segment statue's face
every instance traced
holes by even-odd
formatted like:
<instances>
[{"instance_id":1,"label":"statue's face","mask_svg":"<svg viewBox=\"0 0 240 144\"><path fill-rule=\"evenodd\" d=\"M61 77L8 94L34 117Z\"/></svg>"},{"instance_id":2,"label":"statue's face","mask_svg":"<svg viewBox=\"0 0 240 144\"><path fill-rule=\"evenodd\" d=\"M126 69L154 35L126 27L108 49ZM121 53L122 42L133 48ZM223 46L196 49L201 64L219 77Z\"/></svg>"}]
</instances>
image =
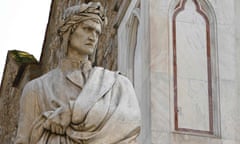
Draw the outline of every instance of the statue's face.
<instances>
[{"instance_id":1,"label":"statue's face","mask_svg":"<svg viewBox=\"0 0 240 144\"><path fill-rule=\"evenodd\" d=\"M97 21L90 20L86 20L79 24L78 26L72 34L71 34L69 42L69 49L67 50L71 50L75 51L80 54L85 55L90 55L94 53L94 50L98 41L99 36L101 32L101 24L96 22Z\"/></svg>"}]
</instances>

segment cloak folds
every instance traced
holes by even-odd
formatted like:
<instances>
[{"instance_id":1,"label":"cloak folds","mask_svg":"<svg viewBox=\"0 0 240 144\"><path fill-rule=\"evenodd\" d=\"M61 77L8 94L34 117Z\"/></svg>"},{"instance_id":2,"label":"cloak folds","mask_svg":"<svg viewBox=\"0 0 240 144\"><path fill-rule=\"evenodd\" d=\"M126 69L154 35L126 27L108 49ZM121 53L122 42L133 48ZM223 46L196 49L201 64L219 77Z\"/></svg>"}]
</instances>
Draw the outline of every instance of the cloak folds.
<instances>
[{"instance_id":1,"label":"cloak folds","mask_svg":"<svg viewBox=\"0 0 240 144\"><path fill-rule=\"evenodd\" d=\"M61 144L59 143L68 144L123 144L136 143L136 138L140 132L140 111L137 99L131 82L125 77L116 72L114 72L98 67L94 67L90 72L89 77L84 86L82 85L80 72L74 72L74 75L64 76L60 69L53 70L39 78L30 82L25 86L21 100L20 118L17 138L16 143L19 144ZM43 124L50 115L67 105L70 105L72 114L71 123L66 130L66 134L60 135L55 134L43 128Z\"/></svg>"}]
</instances>

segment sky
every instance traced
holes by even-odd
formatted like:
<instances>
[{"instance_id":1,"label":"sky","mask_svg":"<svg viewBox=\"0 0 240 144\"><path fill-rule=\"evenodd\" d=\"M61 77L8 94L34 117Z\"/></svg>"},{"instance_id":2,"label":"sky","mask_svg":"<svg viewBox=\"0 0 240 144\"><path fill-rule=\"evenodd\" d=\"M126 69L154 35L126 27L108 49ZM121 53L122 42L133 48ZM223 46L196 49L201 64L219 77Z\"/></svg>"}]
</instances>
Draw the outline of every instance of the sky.
<instances>
[{"instance_id":1,"label":"sky","mask_svg":"<svg viewBox=\"0 0 240 144\"><path fill-rule=\"evenodd\" d=\"M39 60L41 53L45 32L48 20L51 3L51 0L0 0L0 84L2 80L2 75L4 71L4 66L6 61L7 51L10 50L18 50L25 51L33 55L38 60Z\"/></svg>"}]
</instances>

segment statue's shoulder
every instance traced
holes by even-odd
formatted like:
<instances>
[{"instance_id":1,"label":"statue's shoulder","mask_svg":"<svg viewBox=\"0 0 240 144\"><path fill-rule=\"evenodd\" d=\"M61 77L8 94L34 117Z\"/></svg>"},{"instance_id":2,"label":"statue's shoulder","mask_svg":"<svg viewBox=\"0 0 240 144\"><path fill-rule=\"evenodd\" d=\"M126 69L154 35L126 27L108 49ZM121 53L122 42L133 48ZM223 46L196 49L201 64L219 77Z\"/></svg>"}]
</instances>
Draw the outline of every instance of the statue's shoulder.
<instances>
[{"instance_id":1,"label":"statue's shoulder","mask_svg":"<svg viewBox=\"0 0 240 144\"><path fill-rule=\"evenodd\" d=\"M131 83L127 76L121 72L119 71L114 71L101 67L94 67L95 71L99 71L99 73L102 73L108 76L109 77L113 77L117 80L115 81L119 81L125 83Z\"/></svg>"},{"instance_id":2,"label":"statue's shoulder","mask_svg":"<svg viewBox=\"0 0 240 144\"><path fill-rule=\"evenodd\" d=\"M103 67L99 67L95 66L93 69L93 71L98 71L96 72L100 73L110 76L118 77L119 76L123 76L124 78L124 75L119 71L114 71L107 69Z\"/></svg>"},{"instance_id":3,"label":"statue's shoulder","mask_svg":"<svg viewBox=\"0 0 240 144\"><path fill-rule=\"evenodd\" d=\"M39 77L39 79L46 79L58 76L60 74L61 70L58 68L54 68L56 69L53 69L50 71L46 73Z\"/></svg>"},{"instance_id":4,"label":"statue's shoulder","mask_svg":"<svg viewBox=\"0 0 240 144\"><path fill-rule=\"evenodd\" d=\"M30 90L34 89L38 89L42 87L43 83L47 83L51 82L54 78L55 77L59 77L57 76L61 73L60 72L58 69L54 69L44 74L39 77L32 80L28 82L27 83L24 87L24 89L32 89Z\"/></svg>"},{"instance_id":5,"label":"statue's shoulder","mask_svg":"<svg viewBox=\"0 0 240 144\"><path fill-rule=\"evenodd\" d=\"M44 81L53 79L54 77L58 77L59 73L60 75L60 70L58 68L54 68L56 69L53 69L50 71L46 73L45 73L39 77L35 79L31 80L36 82L40 81Z\"/></svg>"},{"instance_id":6,"label":"statue's shoulder","mask_svg":"<svg viewBox=\"0 0 240 144\"><path fill-rule=\"evenodd\" d=\"M103 74L108 74L112 75L116 73L115 71L112 71L103 67L95 66L94 68L93 66L93 71L96 72Z\"/></svg>"}]
</instances>

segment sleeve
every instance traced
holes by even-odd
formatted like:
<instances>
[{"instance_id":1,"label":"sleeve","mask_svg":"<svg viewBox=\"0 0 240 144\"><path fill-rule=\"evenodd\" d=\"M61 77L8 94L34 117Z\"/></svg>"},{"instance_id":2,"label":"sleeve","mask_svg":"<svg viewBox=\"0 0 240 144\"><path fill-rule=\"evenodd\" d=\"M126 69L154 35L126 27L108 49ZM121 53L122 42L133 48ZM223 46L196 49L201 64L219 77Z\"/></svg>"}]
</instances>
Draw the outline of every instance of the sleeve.
<instances>
[{"instance_id":1,"label":"sleeve","mask_svg":"<svg viewBox=\"0 0 240 144\"><path fill-rule=\"evenodd\" d=\"M38 100L37 99L37 94L34 89L33 83L26 83L28 84L24 87L20 101L20 115L18 123L18 127L17 136L15 142L17 144L27 144L29 143L30 135L31 128L33 123L36 118L38 113L39 113L39 108L37 104Z\"/></svg>"}]
</instances>

